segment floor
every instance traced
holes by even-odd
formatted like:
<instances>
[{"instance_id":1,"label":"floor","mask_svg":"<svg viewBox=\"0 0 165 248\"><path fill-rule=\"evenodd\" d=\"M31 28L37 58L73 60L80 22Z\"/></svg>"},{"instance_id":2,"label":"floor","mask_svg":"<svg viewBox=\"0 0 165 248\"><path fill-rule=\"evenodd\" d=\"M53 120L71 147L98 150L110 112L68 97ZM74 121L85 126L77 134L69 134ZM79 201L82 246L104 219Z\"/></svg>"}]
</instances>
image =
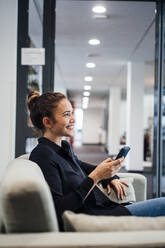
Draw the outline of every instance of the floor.
<instances>
[{"instance_id":1,"label":"floor","mask_svg":"<svg viewBox=\"0 0 165 248\"><path fill-rule=\"evenodd\" d=\"M100 145L84 145L80 146L74 147L75 154L77 155L80 160L96 165L103 161L103 160L107 158L107 154L105 151L104 146ZM153 194L152 195L153 183L152 168L147 165L148 166L144 167L144 171L139 173L142 174L147 177L147 199L151 199ZM123 168L121 168L120 172L127 172L124 166Z\"/></svg>"}]
</instances>

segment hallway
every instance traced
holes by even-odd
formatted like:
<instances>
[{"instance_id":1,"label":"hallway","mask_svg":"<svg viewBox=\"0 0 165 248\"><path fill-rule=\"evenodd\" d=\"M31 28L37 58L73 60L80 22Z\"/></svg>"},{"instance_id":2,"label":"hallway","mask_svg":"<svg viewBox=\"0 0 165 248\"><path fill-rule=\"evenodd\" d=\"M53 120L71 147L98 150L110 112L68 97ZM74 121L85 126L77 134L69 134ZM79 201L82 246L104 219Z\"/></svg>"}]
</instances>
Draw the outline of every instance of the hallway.
<instances>
[{"instance_id":1,"label":"hallway","mask_svg":"<svg viewBox=\"0 0 165 248\"><path fill-rule=\"evenodd\" d=\"M102 145L84 145L80 146L74 147L74 151L76 155L77 155L79 159L85 162L90 163L96 165L103 161L103 160L107 158L107 155L104 149L104 146Z\"/></svg>"}]
</instances>

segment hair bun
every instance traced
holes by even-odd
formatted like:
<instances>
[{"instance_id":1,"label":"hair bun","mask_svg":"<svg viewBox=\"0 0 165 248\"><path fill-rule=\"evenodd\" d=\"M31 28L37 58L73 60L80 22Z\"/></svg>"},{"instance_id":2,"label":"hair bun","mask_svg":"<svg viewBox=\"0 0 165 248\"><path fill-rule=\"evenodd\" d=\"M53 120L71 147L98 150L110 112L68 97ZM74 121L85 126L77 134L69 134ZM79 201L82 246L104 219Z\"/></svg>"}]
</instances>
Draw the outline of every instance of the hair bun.
<instances>
[{"instance_id":1,"label":"hair bun","mask_svg":"<svg viewBox=\"0 0 165 248\"><path fill-rule=\"evenodd\" d=\"M36 105L37 101L40 96L40 93L37 91L33 91L29 93L31 94L28 95L28 102L27 102L29 110L32 111L32 109L36 107Z\"/></svg>"}]
</instances>

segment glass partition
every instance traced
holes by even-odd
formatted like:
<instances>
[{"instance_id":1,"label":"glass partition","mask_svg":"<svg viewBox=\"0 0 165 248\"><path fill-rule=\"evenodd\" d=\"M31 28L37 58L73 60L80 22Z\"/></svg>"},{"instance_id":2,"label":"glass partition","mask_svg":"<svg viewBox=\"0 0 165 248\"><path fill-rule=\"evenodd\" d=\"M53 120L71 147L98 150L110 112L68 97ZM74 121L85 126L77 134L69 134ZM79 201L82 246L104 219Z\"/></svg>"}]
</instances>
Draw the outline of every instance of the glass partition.
<instances>
[{"instance_id":1,"label":"glass partition","mask_svg":"<svg viewBox=\"0 0 165 248\"><path fill-rule=\"evenodd\" d=\"M34 48L42 48L43 46L43 7L44 1L42 0L39 1L29 0L29 19L28 31L29 43L29 47ZM42 95L42 66L40 65L30 65L32 66L28 66L27 87L27 97L30 92L35 90L40 92ZM37 138L34 137L34 132L31 137L26 137L25 150L26 153L30 153L32 149L36 146L37 142ZM29 111L27 109L27 125L30 130L33 126L30 119Z\"/></svg>"},{"instance_id":2,"label":"glass partition","mask_svg":"<svg viewBox=\"0 0 165 248\"><path fill-rule=\"evenodd\" d=\"M98 1L92 1L56 0L57 9L56 14L56 61L55 90L65 92L67 91L68 95L75 105L75 109L83 109L83 127L80 134L80 130L75 129L75 142L72 142L75 150L77 144L81 143L77 141L78 133L82 145L101 145L108 154L106 155L115 156L120 148L124 145L131 145L131 150L125 163L124 171L130 171L144 174L148 179L148 198L153 197L154 162L153 158L154 148L154 105L155 97L154 93L155 81L155 25L156 3L147 1L103 1L98 3ZM95 11L97 5L102 5L102 13Z\"/></svg>"}]
</instances>

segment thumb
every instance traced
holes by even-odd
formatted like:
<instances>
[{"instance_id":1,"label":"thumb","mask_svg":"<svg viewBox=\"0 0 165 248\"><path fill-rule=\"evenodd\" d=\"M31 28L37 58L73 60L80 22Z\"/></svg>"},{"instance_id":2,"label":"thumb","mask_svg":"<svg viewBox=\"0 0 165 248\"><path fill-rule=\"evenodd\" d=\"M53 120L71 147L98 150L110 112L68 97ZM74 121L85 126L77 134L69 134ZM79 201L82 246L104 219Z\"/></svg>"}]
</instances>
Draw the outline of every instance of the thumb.
<instances>
[{"instance_id":1,"label":"thumb","mask_svg":"<svg viewBox=\"0 0 165 248\"><path fill-rule=\"evenodd\" d=\"M118 159L113 161L113 165L117 165L121 163L124 159L124 157L122 157Z\"/></svg>"},{"instance_id":2,"label":"thumb","mask_svg":"<svg viewBox=\"0 0 165 248\"><path fill-rule=\"evenodd\" d=\"M107 186L107 194L109 195L111 191L111 187L109 183Z\"/></svg>"},{"instance_id":3,"label":"thumb","mask_svg":"<svg viewBox=\"0 0 165 248\"><path fill-rule=\"evenodd\" d=\"M103 161L105 162L112 162L113 161L109 156L108 158Z\"/></svg>"}]
</instances>

